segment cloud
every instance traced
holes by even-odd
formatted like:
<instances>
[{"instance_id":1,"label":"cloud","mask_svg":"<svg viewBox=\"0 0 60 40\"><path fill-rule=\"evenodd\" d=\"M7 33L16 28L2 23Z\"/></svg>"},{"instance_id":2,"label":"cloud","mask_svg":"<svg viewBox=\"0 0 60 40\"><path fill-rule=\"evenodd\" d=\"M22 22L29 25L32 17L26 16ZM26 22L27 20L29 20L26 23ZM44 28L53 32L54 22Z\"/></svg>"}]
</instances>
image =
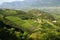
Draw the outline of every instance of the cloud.
<instances>
[{"instance_id":1,"label":"cloud","mask_svg":"<svg viewBox=\"0 0 60 40\"><path fill-rule=\"evenodd\" d=\"M19 1L25 1L23 0L0 0L0 4L2 4L4 2L8 2Z\"/></svg>"}]
</instances>

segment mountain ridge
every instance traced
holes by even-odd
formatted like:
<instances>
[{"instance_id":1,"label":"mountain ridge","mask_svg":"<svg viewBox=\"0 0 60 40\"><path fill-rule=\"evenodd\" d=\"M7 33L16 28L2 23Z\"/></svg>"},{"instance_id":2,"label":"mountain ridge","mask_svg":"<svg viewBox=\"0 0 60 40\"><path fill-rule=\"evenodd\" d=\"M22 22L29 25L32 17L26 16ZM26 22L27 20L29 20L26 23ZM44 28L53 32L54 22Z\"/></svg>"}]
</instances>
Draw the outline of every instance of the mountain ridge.
<instances>
[{"instance_id":1,"label":"mountain ridge","mask_svg":"<svg viewBox=\"0 0 60 40\"><path fill-rule=\"evenodd\" d=\"M30 8L35 7L39 8L42 7L48 7L53 6L51 7L58 6L60 5L58 4L57 6L57 2L54 2L57 0L50 2L52 1L45 0L47 1L41 0L32 0L28 1L30 0L27 0L23 1L17 1L9 2L5 2L0 5L0 8L4 8L17 9L25 8L29 7L27 8L32 7ZM59 2L58 1L58 3L59 3Z\"/></svg>"}]
</instances>

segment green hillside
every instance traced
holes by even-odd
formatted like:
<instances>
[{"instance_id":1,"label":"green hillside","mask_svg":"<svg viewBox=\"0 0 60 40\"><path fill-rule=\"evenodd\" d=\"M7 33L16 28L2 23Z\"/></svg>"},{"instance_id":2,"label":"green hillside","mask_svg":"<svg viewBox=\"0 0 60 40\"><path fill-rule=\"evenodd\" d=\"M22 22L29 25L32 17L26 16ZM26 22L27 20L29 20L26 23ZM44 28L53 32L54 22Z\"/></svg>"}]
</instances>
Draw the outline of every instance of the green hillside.
<instances>
[{"instance_id":1,"label":"green hillside","mask_svg":"<svg viewBox=\"0 0 60 40\"><path fill-rule=\"evenodd\" d=\"M57 15L53 15L47 12L41 10L35 9L30 10L26 12L21 10L16 10L4 9L0 9L0 39L3 40L60 40L60 19L57 18Z\"/></svg>"}]
</instances>

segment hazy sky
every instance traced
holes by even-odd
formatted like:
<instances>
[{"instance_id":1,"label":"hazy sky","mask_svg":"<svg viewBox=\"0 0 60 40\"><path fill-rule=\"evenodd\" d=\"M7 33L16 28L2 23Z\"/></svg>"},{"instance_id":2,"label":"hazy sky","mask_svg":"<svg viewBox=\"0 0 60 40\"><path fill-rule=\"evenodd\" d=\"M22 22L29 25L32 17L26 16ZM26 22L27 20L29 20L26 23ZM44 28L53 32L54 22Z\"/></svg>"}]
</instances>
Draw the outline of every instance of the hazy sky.
<instances>
[{"instance_id":1,"label":"hazy sky","mask_svg":"<svg viewBox=\"0 0 60 40\"><path fill-rule=\"evenodd\" d=\"M19 1L25 1L23 0L0 0L0 4L2 4L4 2L8 2Z\"/></svg>"}]
</instances>

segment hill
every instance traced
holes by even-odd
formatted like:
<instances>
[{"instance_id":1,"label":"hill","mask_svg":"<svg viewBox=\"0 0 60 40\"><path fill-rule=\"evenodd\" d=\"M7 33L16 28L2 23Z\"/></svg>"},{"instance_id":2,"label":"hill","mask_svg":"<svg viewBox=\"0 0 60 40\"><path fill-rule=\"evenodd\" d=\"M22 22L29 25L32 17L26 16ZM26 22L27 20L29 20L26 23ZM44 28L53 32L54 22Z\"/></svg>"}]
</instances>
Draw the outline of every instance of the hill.
<instances>
[{"instance_id":1,"label":"hill","mask_svg":"<svg viewBox=\"0 0 60 40\"><path fill-rule=\"evenodd\" d=\"M3 9L5 10L0 9L0 38L3 40L60 40L60 35L59 37L60 33L60 26L58 22L57 23L58 20L52 15L47 12L41 10L35 9L30 10L26 12L25 11L17 10ZM5 34L4 35L4 33L5 33ZM3 36L3 37L2 38L2 36ZM5 36L6 36L6 37L5 38Z\"/></svg>"}]
</instances>

